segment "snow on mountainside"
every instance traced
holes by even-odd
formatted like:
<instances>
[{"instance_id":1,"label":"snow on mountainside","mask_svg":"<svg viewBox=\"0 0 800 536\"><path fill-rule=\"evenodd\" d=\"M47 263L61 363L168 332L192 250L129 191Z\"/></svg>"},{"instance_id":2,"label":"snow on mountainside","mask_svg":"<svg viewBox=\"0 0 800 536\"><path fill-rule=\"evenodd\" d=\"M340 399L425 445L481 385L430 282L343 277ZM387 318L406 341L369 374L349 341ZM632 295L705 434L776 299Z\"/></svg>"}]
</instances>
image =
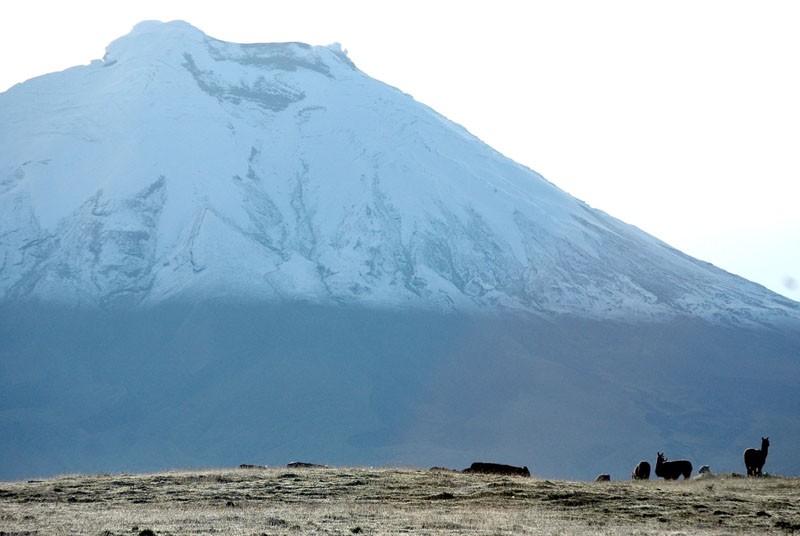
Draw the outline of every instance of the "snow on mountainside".
<instances>
[{"instance_id":1,"label":"snow on mountainside","mask_svg":"<svg viewBox=\"0 0 800 536\"><path fill-rule=\"evenodd\" d=\"M648 235L572 198L531 170L510 161L455 124L396 89L377 82L358 70L338 46L313 47L298 43L242 45L218 41L183 22L145 22L109 46L103 60L18 84L0 97L0 297L8 302L31 299L112 306L150 305L200 297L229 297L259 301L295 300L466 311L506 309L600 317L663 318L686 315L737 323L798 321L798 304L679 252Z\"/></svg>"}]
</instances>

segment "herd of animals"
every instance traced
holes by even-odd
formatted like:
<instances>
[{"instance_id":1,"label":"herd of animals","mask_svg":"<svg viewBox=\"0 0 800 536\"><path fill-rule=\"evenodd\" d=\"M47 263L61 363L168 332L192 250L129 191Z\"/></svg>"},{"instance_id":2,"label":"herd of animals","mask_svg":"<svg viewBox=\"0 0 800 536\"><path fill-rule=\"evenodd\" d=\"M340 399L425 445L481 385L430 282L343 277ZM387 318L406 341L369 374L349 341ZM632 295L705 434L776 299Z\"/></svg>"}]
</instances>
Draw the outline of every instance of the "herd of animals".
<instances>
[{"instance_id":1,"label":"herd of animals","mask_svg":"<svg viewBox=\"0 0 800 536\"><path fill-rule=\"evenodd\" d=\"M690 478L693 468L691 462L687 460L680 460L668 461L664 453L658 452L655 469L655 475L666 480L678 480L682 475L684 479ZM748 476L762 476L762 470L767 458L769 446L769 437L761 437L761 449L749 448L744 451L743 458ZM650 479L651 465L646 461L640 461L631 473L632 479L643 480ZM703 466L700 470L701 474L709 472L708 466ZM606 480L605 475L600 475L597 480Z\"/></svg>"},{"instance_id":2,"label":"herd of animals","mask_svg":"<svg viewBox=\"0 0 800 536\"><path fill-rule=\"evenodd\" d=\"M662 452L658 452L655 467L655 476L669 480L678 480L681 476L685 479L689 479L694 468L689 460L679 460L669 461ZM767 458L769 446L769 437L762 437L760 449L749 448L744 451L743 457L748 476L762 476L762 470ZM530 476L529 468L493 463L477 462L461 472L468 473L498 474L505 475ZM646 480L650 478L651 470L651 464L646 461L640 461L632 471L631 478L638 480ZM595 481L611 481L610 474L600 474ZM709 466L702 466L699 471L700 475L710 473Z\"/></svg>"}]
</instances>

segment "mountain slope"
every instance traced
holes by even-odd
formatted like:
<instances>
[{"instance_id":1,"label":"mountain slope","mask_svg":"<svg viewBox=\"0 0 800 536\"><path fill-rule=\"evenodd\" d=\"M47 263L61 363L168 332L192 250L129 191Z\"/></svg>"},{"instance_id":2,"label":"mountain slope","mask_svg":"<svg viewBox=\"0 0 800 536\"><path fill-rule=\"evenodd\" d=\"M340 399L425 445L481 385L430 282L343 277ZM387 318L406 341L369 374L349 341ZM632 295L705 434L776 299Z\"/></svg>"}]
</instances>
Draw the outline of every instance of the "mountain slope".
<instances>
[{"instance_id":1,"label":"mountain slope","mask_svg":"<svg viewBox=\"0 0 800 536\"><path fill-rule=\"evenodd\" d=\"M778 446L800 439L797 405L800 380L800 304L683 254L656 239L569 196L534 172L504 157L443 116L359 71L338 46L314 47L298 43L245 45L221 42L182 22L146 22L110 45L103 60L18 84L0 97L0 433L14 440L0 445L0 477L52 472L164 468L179 465L278 463L305 457L328 463L468 464L476 458L504 458L542 475L587 478L612 469L620 477L657 450L681 451L736 470L742 449L763 435L773 435L772 463L783 472L800 469Z\"/></svg>"},{"instance_id":2,"label":"mountain slope","mask_svg":"<svg viewBox=\"0 0 800 536\"><path fill-rule=\"evenodd\" d=\"M666 316L688 314L748 323L800 316L797 304L684 255L645 234L575 200L533 172L497 154L466 131L393 88L381 84L358 71L340 49L297 44L239 45L215 41L185 23L141 23L131 34L111 44L103 61L33 80L2 95L3 156L0 168L3 222L1 292L10 299L33 297L94 304L154 304L170 299L213 295L380 305L405 305L442 310L477 310L493 307L599 316Z\"/></svg>"}]
</instances>

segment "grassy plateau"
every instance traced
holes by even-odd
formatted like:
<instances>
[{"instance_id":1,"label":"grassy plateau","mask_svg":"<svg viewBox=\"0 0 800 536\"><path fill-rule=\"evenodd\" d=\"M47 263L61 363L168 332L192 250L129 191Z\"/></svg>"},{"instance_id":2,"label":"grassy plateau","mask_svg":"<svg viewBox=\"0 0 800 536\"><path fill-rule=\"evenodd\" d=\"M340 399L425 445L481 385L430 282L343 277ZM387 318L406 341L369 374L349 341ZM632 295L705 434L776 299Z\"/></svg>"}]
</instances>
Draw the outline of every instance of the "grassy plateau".
<instances>
[{"instance_id":1,"label":"grassy plateau","mask_svg":"<svg viewBox=\"0 0 800 536\"><path fill-rule=\"evenodd\" d=\"M255 468L180 471L152 474L67 475L45 480L0 482L0 534L175 535L195 534L268 535L329 534L511 535L530 534L781 534L800 533L800 478L718 476L668 482L658 481L566 482L523 477L469 474L448 471L381 468Z\"/></svg>"}]
</instances>

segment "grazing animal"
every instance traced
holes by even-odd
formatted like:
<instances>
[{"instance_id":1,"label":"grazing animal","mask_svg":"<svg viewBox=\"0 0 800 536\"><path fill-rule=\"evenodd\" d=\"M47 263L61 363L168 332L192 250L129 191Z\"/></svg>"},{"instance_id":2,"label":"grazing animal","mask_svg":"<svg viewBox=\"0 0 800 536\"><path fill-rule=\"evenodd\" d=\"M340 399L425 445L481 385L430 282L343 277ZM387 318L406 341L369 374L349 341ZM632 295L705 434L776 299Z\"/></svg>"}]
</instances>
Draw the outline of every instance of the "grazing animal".
<instances>
[{"instance_id":1,"label":"grazing animal","mask_svg":"<svg viewBox=\"0 0 800 536\"><path fill-rule=\"evenodd\" d=\"M698 474L701 476L711 476L712 474L709 465L704 465L699 469Z\"/></svg>"},{"instance_id":2,"label":"grazing animal","mask_svg":"<svg viewBox=\"0 0 800 536\"><path fill-rule=\"evenodd\" d=\"M465 473L494 474L505 475L513 475L531 477L528 467L527 466L521 467L495 463L475 462L468 468L461 471Z\"/></svg>"},{"instance_id":3,"label":"grazing animal","mask_svg":"<svg viewBox=\"0 0 800 536\"><path fill-rule=\"evenodd\" d=\"M639 462L632 472L632 478L638 480L648 480L650 476L651 466L648 462L643 460Z\"/></svg>"},{"instance_id":4,"label":"grazing animal","mask_svg":"<svg viewBox=\"0 0 800 536\"><path fill-rule=\"evenodd\" d=\"M769 438L762 437L761 448L760 450L749 448L745 450L743 456L748 476L762 476L762 469L765 463L768 454L769 442Z\"/></svg>"},{"instance_id":5,"label":"grazing animal","mask_svg":"<svg viewBox=\"0 0 800 536\"><path fill-rule=\"evenodd\" d=\"M686 480L690 477L692 470L692 465L690 461L686 460L667 461L667 459L663 453L659 452L658 451L655 469L655 476L664 478L666 480L676 480L682 475Z\"/></svg>"},{"instance_id":6,"label":"grazing animal","mask_svg":"<svg viewBox=\"0 0 800 536\"><path fill-rule=\"evenodd\" d=\"M601 474L596 477L595 481L598 482L607 482L611 481L611 476L608 474Z\"/></svg>"}]
</instances>

